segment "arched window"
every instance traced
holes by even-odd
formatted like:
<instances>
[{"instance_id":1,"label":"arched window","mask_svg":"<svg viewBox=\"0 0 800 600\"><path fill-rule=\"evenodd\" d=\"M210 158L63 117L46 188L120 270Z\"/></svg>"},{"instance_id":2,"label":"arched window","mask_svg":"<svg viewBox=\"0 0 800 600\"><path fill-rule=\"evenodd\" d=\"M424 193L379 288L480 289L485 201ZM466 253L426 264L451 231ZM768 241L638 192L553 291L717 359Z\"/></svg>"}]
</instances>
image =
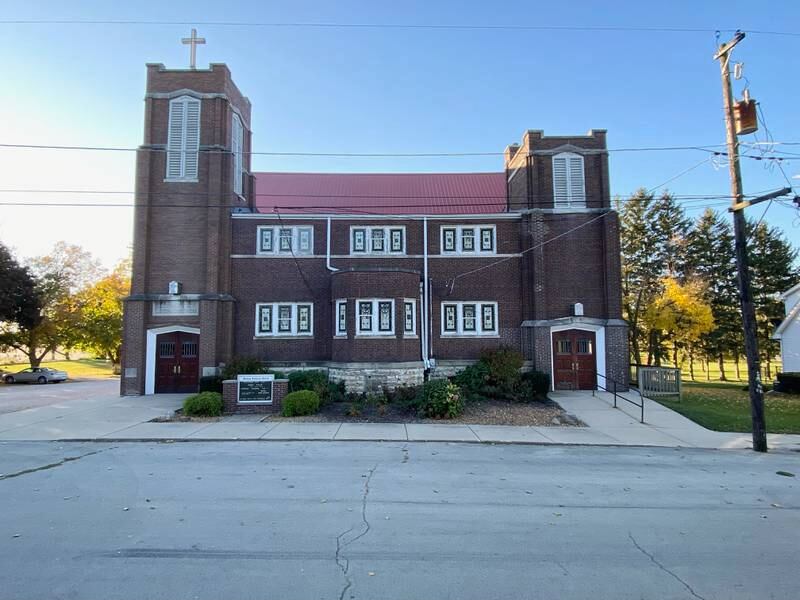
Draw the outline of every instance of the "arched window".
<instances>
[{"instance_id":1,"label":"arched window","mask_svg":"<svg viewBox=\"0 0 800 600\"><path fill-rule=\"evenodd\" d=\"M200 132L200 100L187 96L181 96L170 101L169 113L166 171L166 179L179 181L186 180L195 181L198 176L198 159Z\"/></svg>"},{"instance_id":2,"label":"arched window","mask_svg":"<svg viewBox=\"0 0 800 600\"><path fill-rule=\"evenodd\" d=\"M586 203L584 172L584 160L582 156L574 153L561 153L553 156L552 160L553 172L554 208L562 208L585 207Z\"/></svg>"}]
</instances>

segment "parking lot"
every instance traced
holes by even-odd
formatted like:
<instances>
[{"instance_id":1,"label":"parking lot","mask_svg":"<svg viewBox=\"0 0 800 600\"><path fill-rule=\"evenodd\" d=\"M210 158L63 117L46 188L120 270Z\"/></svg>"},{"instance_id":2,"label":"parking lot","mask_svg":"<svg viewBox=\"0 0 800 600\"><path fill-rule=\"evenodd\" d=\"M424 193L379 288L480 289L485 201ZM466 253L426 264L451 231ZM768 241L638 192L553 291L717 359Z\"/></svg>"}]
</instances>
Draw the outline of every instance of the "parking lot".
<instances>
[{"instance_id":1,"label":"parking lot","mask_svg":"<svg viewBox=\"0 0 800 600\"><path fill-rule=\"evenodd\" d=\"M110 377L103 379L84 379L72 380L62 383L54 383L41 385L35 384L16 384L8 385L0 382L0 415L21 410L68 402L90 396L105 396L119 398L119 378Z\"/></svg>"}]
</instances>

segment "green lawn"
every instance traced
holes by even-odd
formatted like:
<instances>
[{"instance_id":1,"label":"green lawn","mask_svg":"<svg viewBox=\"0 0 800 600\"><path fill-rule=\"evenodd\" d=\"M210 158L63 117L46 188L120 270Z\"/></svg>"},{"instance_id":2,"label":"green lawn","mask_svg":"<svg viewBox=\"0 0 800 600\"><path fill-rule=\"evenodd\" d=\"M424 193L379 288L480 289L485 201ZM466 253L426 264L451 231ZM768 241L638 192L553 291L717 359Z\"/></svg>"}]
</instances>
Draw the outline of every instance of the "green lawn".
<instances>
[{"instance_id":1,"label":"green lawn","mask_svg":"<svg viewBox=\"0 0 800 600\"><path fill-rule=\"evenodd\" d=\"M42 361L41 366L59 370L63 370L67 372L70 378L102 378L109 377L113 375L112 365L110 361L95 359L79 359L68 361ZM10 364L0 365L0 370L13 373L29 367L29 363L19 363L17 364Z\"/></svg>"},{"instance_id":2,"label":"green lawn","mask_svg":"<svg viewBox=\"0 0 800 600\"><path fill-rule=\"evenodd\" d=\"M684 382L683 387L683 398L680 402L676 399L657 399L660 403L680 413L707 428L718 431L752 432L749 397L742 384L710 383L692 383ZM765 414L768 433L800 433L800 396L780 394L766 394L765 399Z\"/></svg>"}]
</instances>

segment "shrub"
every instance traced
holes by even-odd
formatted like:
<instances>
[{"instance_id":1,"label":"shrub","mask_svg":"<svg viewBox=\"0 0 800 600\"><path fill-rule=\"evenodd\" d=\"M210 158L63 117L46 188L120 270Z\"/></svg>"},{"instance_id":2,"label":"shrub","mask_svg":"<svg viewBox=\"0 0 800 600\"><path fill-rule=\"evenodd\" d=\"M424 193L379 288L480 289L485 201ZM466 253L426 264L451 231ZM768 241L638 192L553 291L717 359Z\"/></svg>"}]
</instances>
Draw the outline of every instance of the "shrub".
<instances>
[{"instance_id":1,"label":"shrub","mask_svg":"<svg viewBox=\"0 0 800 600\"><path fill-rule=\"evenodd\" d=\"M785 372L783 373L778 373L776 376L778 384L775 390L789 394L800 394L800 373L794 372Z\"/></svg>"},{"instance_id":2,"label":"shrub","mask_svg":"<svg viewBox=\"0 0 800 600\"><path fill-rule=\"evenodd\" d=\"M322 370L307 370L303 371L296 371L289 374L289 391L312 390L318 394L322 405L332 402L343 401L345 394L345 387L343 382L334 382L330 381L327 373Z\"/></svg>"},{"instance_id":3,"label":"shrub","mask_svg":"<svg viewBox=\"0 0 800 600\"><path fill-rule=\"evenodd\" d=\"M520 379L520 369L524 362L524 358L521 353L507 346L503 346L499 348L481 351L480 362L484 363L488 369L488 379L490 384L495 386L506 392L511 391Z\"/></svg>"},{"instance_id":4,"label":"shrub","mask_svg":"<svg viewBox=\"0 0 800 600\"><path fill-rule=\"evenodd\" d=\"M407 410L417 410L418 407L417 402L418 396L420 398L421 386L401 385L391 391L387 391L386 396L389 403L394 403Z\"/></svg>"},{"instance_id":5,"label":"shrub","mask_svg":"<svg viewBox=\"0 0 800 600\"><path fill-rule=\"evenodd\" d=\"M290 392L305 390L311 390L316 391L319 395L322 390L327 389L328 379L327 373L321 370L304 370L291 372L288 376Z\"/></svg>"},{"instance_id":6,"label":"shrub","mask_svg":"<svg viewBox=\"0 0 800 600\"><path fill-rule=\"evenodd\" d=\"M546 398L550 388L550 376L546 373L535 371L522 373L520 381L520 393L516 395L518 401L540 400Z\"/></svg>"},{"instance_id":7,"label":"shrub","mask_svg":"<svg viewBox=\"0 0 800 600\"><path fill-rule=\"evenodd\" d=\"M286 417L310 415L316 413L320 407L320 399L318 394L312 390L300 390L289 393L285 396L282 403L282 415Z\"/></svg>"},{"instance_id":8,"label":"shrub","mask_svg":"<svg viewBox=\"0 0 800 600\"><path fill-rule=\"evenodd\" d=\"M190 416L201 416L208 417L221 416L223 408L222 394L211 391L204 391L190 396L185 399L183 405L183 414Z\"/></svg>"},{"instance_id":9,"label":"shrub","mask_svg":"<svg viewBox=\"0 0 800 600\"><path fill-rule=\"evenodd\" d=\"M480 400L485 398L486 394L486 390L489 380L490 371L488 365L482 361L467 367L455 375L452 380L463 392L466 400Z\"/></svg>"},{"instance_id":10,"label":"shrub","mask_svg":"<svg viewBox=\"0 0 800 600\"><path fill-rule=\"evenodd\" d=\"M242 374L264 374L266 370L261 360L254 357L235 357L232 361L225 366L222 371L222 378L227 380L232 379L236 379L237 375Z\"/></svg>"},{"instance_id":11,"label":"shrub","mask_svg":"<svg viewBox=\"0 0 800 600\"><path fill-rule=\"evenodd\" d=\"M206 392L208 391L222 393L222 384L223 378L219 376L204 376L200 378L199 385L199 392Z\"/></svg>"},{"instance_id":12,"label":"shrub","mask_svg":"<svg viewBox=\"0 0 800 600\"><path fill-rule=\"evenodd\" d=\"M460 416L464 409L464 402L460 389L453 383L446 379L427 381L422 387L417 399L419 416L441 419L450 419Z\"/></svg>"}]
</instances>

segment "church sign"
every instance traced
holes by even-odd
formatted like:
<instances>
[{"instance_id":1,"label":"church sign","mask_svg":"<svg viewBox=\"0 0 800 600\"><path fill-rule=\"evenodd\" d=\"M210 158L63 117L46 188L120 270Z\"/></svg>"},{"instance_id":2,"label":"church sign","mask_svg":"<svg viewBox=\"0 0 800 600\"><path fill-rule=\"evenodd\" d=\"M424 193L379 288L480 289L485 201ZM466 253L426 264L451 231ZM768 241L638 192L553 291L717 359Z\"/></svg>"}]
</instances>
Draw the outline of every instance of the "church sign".
<instances>
[{"instance_id":1,"label":"church sign","mask_svg":"<svg viewBox=\"0 0 800 600\"><path fill-rule=\"evenodd\" d=\"M273 404L273 392L274 374L262 374L258 375L254 374L241 374L237 376L237 402L241 404Z\"/></svg>"}]
</instances>

